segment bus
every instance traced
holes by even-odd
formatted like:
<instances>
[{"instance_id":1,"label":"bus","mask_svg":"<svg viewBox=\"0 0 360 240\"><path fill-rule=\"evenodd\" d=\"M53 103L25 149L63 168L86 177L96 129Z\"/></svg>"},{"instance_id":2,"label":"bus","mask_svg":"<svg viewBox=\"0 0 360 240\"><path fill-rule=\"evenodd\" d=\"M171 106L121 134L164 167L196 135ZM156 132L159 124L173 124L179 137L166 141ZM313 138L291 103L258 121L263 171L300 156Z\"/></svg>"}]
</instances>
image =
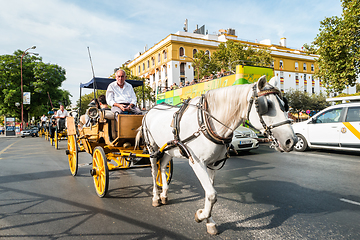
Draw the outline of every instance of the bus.
<instances>
[{"instance_id":1,"label":"bus","mask_svg":"<svg viewBox=\"0 0 360 240\"><path fill-rule=\"evenodd\" d=\"M269 81L274 75L274 69L267 67L248 66L242 65L236 65L236 73L219 78L203 82L188 86L158 94L157 95L156 104L163 103L163 102L172 105L176 105L188 98L192 98L200 96L210 90L230 86L244 84L250 84L256 82L261 76L266 75L266 79Z\"/></svg>"}]
</instances>

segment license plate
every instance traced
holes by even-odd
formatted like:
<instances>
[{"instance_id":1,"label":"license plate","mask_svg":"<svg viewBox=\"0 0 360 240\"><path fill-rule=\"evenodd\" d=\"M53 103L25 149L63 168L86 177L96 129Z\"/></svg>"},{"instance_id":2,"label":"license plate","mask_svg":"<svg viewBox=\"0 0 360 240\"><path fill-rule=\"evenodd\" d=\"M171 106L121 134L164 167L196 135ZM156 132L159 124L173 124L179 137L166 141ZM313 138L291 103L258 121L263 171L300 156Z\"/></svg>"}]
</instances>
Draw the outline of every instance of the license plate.
<instances>
[{"instance_id":1,"label":"license plate","mask_svg":"<svg viewBox=\"0 0 360 240\"><path fill-rule=\"evenodd\" d=\"M239 141L240 146L242 144L248 144L252 142L249 140L246 141Z\"/></svg>"}]
</instances>

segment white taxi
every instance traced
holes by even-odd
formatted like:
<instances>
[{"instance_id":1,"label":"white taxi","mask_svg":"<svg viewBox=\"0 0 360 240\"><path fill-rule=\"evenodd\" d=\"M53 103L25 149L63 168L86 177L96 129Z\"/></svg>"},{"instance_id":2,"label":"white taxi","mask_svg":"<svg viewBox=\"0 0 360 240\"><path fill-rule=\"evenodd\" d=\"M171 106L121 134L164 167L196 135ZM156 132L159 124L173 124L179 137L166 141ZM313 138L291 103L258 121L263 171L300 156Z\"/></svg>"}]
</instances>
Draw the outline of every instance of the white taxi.
<instances>
[{"instance_id":1,"label":"white taxi","mask_svg":"<svg viewBox=\"0 0 360 240\"><path fill-rule=\"evenodd\" d=\"M348 103L331 106L321 111L308 120L298 123L292 125L294 132L298 137L298 141L294 148L297 151L304 151L308 148L317 148L352 151L360 151L360 102L351 102L353 103Z\"/></svg>"}]
</instances>

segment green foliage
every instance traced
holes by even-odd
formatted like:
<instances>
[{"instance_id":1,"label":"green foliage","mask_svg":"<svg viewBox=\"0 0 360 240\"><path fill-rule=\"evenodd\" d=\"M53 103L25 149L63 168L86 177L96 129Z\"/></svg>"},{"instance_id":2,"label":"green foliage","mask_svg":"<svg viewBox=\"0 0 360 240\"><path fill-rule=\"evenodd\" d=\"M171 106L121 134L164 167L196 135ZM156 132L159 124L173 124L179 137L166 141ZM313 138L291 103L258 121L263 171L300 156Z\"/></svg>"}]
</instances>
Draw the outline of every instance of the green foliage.
<instances>
[{"instance_id":1,"label":"green foliage","mask_svg":"<svg viewBox=\"0 0 360 240\"><path fill-rule=\"evenodd\" d=\"M317 61L318 67L314 77L321 78L328 92L341 92L348 86L355 86L357 77L360 73L360 54L359 50L360 44L360 0L342 0L343 14L342 12L342 17L333 16L335 17L326 18L321 22L320 31L314 42L314 46L316 49L316 53L320 56Z\"/></svg>"},{"instance_id":2,"label":"green foliage","mask_svg":"<svg viewBox=\"0 0 360 240\"><path fill-rule=\"evenodd\" d=\"M65 75L65 69L57 65L48 63L43 63L41 57L37 57L26 53L22 60L23 86L23 92L31 92L31 104L24 104L24 121L26 122L29 115L33 116L37 118L51 110L51 106L48 94L50 95L54 107L59 107L60 102L66 106L67 105L71 104L70 99L71 94L68 91L60 89L62 82L66 80ZM21 92L21 57L24 51L18 50L12 55L0 55L0 99L4 99L0 103L0 114L10 116L14 116L18 119L21 119L21 110L15 106L16 102L21 103L22 99Z\"/></svg>"},{"instance_id":3,"label":"green foliage","mask_svg":"<svg viewBox=\"0 0 360 240\"><path fill-rule=\"evenodd\" d=\"M330 105L326 100L326 96L322 93L318 94L310 94L306 92L297 90L290 89L289 91L285 93L285 97L288 99L289 105L291 108L290 112L299 114L299 112L304 112L307 110L312 110L319 111L325 108Z\"/></svg>"},{"instance_id":4,"label":"green foliage","mask_svg":"<svg viewBox=\"0 0 360 240\"><path fill-rule=\"evenodd\" d=\"M211 55L211 61L216 68L216 71L220 71L222 70L229 71L233 71L237 65L241 64L245 65L260 66L266 66L266 67L270 66L273 60L270 54L270 50L267 48L261 49L263 48L253 48L252 46L240 43L241 42L236 42L229 40L225 43L221 43L216 51Z\"/></svg>"}]
</instances>

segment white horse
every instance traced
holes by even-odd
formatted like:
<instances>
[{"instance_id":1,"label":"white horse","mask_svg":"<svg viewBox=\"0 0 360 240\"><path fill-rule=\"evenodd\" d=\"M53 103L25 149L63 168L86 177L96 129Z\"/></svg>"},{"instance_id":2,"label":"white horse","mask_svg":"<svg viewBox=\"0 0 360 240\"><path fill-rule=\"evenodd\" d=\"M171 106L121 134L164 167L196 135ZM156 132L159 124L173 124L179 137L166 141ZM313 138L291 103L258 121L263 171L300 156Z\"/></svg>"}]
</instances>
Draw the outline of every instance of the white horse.
<instances>
[{"instance_id":1,"label":"white horse","mask_svg":"<svg viewBox=\"0 0 360 240\"><path fill-rule=\"evenodd\" d=\"M196 210L195 221L200 222L206 219L207 231L211 234L217 234L216 224L211 215L212 208L217 199L217 194L213 186L215 173L214 166L218 165L218 161L227 158L228 145L223 143L231 141L233 131L247 118L253 126L262 131L266 132L273 141L274 147L279 151L289 152L297 141L284 108L285 104L278 89L274 87L274 78L268 84L264 75L254 84L232 86L208 91L205 95L205 101L201 103L202 99L198 96L190 101L180 119L177 130L173 130L176 120L172 118L179 108L163 104L157 105L144 116L142 126L137 136L137 142L142 135L151 155L150 159L151 163L153 180L153 206L159 206L160 202L166 204L168 198L167 194L169 186L166 181L166 166L173 157L180 158L189 157L189 163L205 190L205 204L203 209ZM156 161L160 161L163 188L161 194L156 184L157 166ZM178 135L177 141L168 142L174 139L174 133ZM199 121L202 115L204 121ZM210 135L209 139L206 135Z\"/></svg>"}]
</instances>

